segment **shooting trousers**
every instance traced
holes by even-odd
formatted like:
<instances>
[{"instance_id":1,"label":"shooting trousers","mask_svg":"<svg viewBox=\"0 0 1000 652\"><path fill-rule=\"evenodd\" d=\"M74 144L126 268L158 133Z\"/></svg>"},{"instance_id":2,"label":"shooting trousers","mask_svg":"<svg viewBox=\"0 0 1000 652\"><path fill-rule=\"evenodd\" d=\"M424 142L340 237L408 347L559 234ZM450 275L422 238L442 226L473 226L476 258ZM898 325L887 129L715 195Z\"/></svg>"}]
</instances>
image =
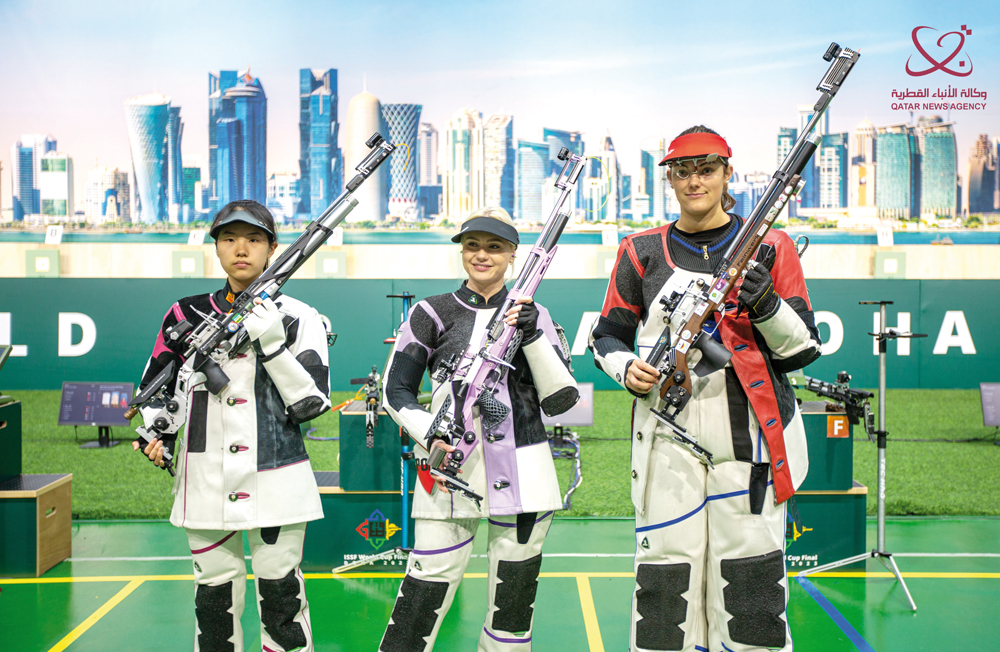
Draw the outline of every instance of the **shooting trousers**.
<instances>
[{"instance_id":1,"label":"shooting trousers","mask_svg":"<svg viewBox=\"0 0 1000 652\"><path fill-rule=\"evenodd\" d=\"M435 520L417 519L415 523L415 549L410 553L406 575L401 585L389 624L379 648L380 652L431 652L442 622L450 607L468 564L480 518ZM487 553L489 564L487 617L478 642L478 652L530 652L535 598L542 557L541 549L552 521L552 512L489 518Z\"/></svg>"}]
</instances>

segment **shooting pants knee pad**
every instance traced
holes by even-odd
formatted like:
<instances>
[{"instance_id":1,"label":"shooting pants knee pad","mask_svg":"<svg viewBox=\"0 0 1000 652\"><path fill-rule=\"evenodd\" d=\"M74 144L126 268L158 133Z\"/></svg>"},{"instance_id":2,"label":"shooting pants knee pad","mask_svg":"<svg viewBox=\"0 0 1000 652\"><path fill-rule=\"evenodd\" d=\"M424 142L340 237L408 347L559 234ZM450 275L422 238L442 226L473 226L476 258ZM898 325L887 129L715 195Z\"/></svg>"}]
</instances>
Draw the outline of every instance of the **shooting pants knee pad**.
<instances>
[{"instance_id":1,"label":"shooting pants knee pad","mask_svg":"<svg viewBox=\"0 0 1000 652\"><path fill-rule=\"evenodd\" d=\"M443 520L415 519L415 546L409 557L407 572L399 590L390 620L379 648L380 652L428 652L432 650L443 618L449 609L468 564L479 519L453 519Z\"/></svg>"},{"instance_id":2,"label":"shooting pants knee pad","mask_svg":"<svg viewBox=\"0 0 1000 652\"><path fill-rule=\"evenodd\" d=\"M188 529L187 534L192 555L195 580L195 603L196 625L194 652L243 652L243 634L240 621L244 606L246 587L246 568L244 559L242 533L237 531L213 531Z\"/></svg>"},{"instance_id":3,"label":"shooting pants knee pad","mask_svg":"<svg viewBox=\"0 0 1000 652\"><path fill-rule=\"evenodd\" d=\"M542 558L542 547L552 521L552 511L544 514L522 514L514 516L497 516L489 518L489 540L487 552L489 561L489 607L484 628L480 636L479 652L530 652L535 599Z\"/></svg>"},{"instance_id":4,"label":"shooting pants knee pad","mask_svg":"<svg viewBox=\"0 0 1000 652\"><path fill-rule=\"evenodd\" d=\"M649 482L646 492L649 498L645 513L636 515L636 552L634 566L636 584L632 602L632 625L630 633L630 648L633 652L658 650L680 650L694 652L708 648L705 609L705 561L708 536L705 491L707 468L685 449L657 435L652 443Z\"/></svg>"},{"instance_id":5,"label":"shooting pants knee pad","mask_svg":"<svg viewBox=\"0 0 1000 652\"><path fill-rule=\"evenodd\" d=\"M791 651L792 641L786 618L787 581L784 557L786 505L776 505L772 485L767 484L762 502L755 494L754 486L759 484L759 467L746 463L730 462L720 465L708 475L709 494L720 498L708 501L709 548L706 568L709 638L709 649L723 649L723 644L736 651L764 649Z\"/></svg>"},{"instance_id":6,"label":"shooting pants knee pad","mask_svg":"<svg viewBox=\"0 0 1000 652\"><path fill-rule=\"evenodd\" d=\"M292 650L311 652L313 648L309 610L303 577L300 568L306 525L302 523L270 528L250 530L248 534L261 626L261 640L264 648L279 652L288 652Z\"/></svg>"}]
</instances>

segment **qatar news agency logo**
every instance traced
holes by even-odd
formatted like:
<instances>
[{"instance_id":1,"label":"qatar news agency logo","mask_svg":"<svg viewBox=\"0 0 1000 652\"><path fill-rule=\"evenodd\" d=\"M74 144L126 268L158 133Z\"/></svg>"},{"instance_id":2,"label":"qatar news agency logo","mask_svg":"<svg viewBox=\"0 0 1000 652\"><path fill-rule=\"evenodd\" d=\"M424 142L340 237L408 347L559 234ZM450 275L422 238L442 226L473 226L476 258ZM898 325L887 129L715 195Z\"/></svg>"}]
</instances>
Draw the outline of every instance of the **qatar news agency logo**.
<instances>
[{"instance_id":1,"label":"qatar news agency logo","mask_svg":"<svg viewBox=\"0 0 1000 652\"><path fill-rule=\"evenodd\" d=\"M968 52L963 52L967 36L972 36L972 29L963 24L960 29L942 34L928 47L922 39L934 36L923 31L928 30L936 32L936 28L925 26L915 27L910 35L918 55L910 54L904 68L909 77L920 78L938 72L960 78L969 77L973 71L973 62ZM945 87L938 87L932 93L929 87L902 90L892 89L891 110L916 111L981 111L986 109L987 92L974 87L958 88L949 84Z\"/></svg>"}]
</instances>

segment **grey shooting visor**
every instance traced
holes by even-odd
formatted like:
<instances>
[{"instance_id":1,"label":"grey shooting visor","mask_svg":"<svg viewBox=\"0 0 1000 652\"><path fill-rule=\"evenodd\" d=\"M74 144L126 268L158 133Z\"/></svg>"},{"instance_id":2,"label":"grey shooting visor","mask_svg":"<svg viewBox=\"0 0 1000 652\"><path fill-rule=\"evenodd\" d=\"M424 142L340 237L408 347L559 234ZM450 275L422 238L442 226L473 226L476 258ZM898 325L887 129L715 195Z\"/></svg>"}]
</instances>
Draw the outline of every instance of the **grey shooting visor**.
<instances>
[{"instance_id":1,"label":"grey shooting visor","mask_svg":"<svg viewBox=\"0 0 1000 652\"><path fill-rule=\"evenodd\" d=\"M517 230L512 226L498 219L485 216L481 216L470 219L463 223L460 232L451 238L452 242L460 243L463 235L472 232L484 232L501 238L510 242L515 245L519 245L519 238Z\"/></svg>"}]
</instances>

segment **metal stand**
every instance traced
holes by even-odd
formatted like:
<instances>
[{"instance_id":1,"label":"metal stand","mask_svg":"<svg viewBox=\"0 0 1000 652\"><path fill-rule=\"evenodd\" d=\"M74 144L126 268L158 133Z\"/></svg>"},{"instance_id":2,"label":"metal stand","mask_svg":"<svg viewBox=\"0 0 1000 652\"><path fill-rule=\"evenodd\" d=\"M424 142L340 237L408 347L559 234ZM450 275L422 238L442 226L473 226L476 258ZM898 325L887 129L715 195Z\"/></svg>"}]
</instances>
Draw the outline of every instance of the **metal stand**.
<instances>
[{"instance_id":1,"label":"metal stand","mask_svg":"<svg viewBox=\"0 0 1000 652\"><path fill-rule=\"evenodd\" d=\"M400 550L407 552L413 548L413 534L410 530L409 524L410 504L409 486L411 474L409 462L414 459L412 444L409 436L401 427L399 431L401 439L401 485L402 543ZM413 300L416 296L405 290L401 295L387 295L387 298L401 298L403 302L403 323L407 322Z\"/></svg>"},{"instance_id":2,"label":"metal stand","mask_svg":"<svg viewBox=\"0 0 1000 652\"><path fill-rule=\"evenodd\" d=\"M573 477L563 499L563 509L567 510L571 509L571 499L572 495L582 482L581 459L580 443L577 434L557 424L549 434L549 445L554 459L568 459L573 461Z\"/></svg>"},{"instance_id":3,"label":"metal stand","mask_svg":"<svg viewBox=\"0 0 1000 652\"><path fill-rule=\"evenodd\" d=\"M917 607L892 555L886 550L885 537L885 482L887 437L886 422L886 375L887 343L889 339L926 337L926 335L898 331L887 327L886 305L891 305L893 301L863 301L860 305L880 305L880 321L878 333L868 333L878 339L879 363L878 423L880 429L875 431L878 454L877 479L877 546L872 551L799 572L799 577L824 572L871 558L876 559L892 573L903 589L912 611L916 611Z\"/></svg>"},{"instance_id":4,"label":"metal stand","mask_svg":"<svg viewBox=\"0 0 1000 652\"><path fill-rule=\"evenodd\" d=\"M99 426L98 435L98 440L87 442L81 445L80 448L110 448L115 446L122 442L117 440L113 441L110 438L111 431L109 426Z\"/></svg>"}]
</instances>

